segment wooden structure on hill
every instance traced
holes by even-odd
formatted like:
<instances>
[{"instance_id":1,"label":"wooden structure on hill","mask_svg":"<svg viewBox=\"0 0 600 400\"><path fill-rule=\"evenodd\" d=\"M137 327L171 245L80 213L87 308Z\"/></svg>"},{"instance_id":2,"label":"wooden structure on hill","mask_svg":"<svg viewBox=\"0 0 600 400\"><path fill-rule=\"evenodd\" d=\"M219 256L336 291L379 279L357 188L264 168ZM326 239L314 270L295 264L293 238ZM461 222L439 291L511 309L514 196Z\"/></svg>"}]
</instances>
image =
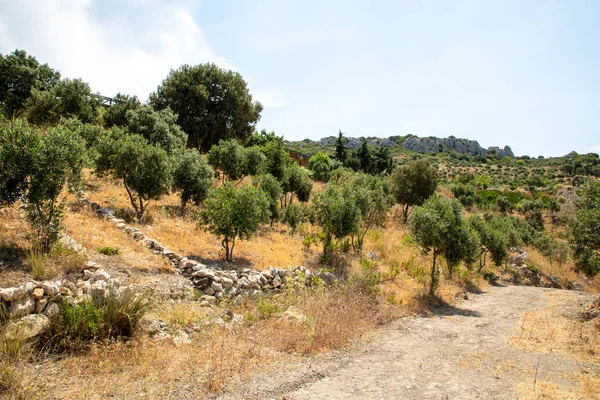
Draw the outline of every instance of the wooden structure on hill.
<instances>
[{"instance_id":1,"label":"wooden structure on hill","mask_svg":"<svg viewBox=\"0 0 600 400\"><path fill-rule=\"evenodd\" d=\"M310 164L309 163L310 156L307 155L293 150L287 149L285 150L288 151L289 156L300 166L302 167L306 167Z\"/></svg>"}]
</instances>

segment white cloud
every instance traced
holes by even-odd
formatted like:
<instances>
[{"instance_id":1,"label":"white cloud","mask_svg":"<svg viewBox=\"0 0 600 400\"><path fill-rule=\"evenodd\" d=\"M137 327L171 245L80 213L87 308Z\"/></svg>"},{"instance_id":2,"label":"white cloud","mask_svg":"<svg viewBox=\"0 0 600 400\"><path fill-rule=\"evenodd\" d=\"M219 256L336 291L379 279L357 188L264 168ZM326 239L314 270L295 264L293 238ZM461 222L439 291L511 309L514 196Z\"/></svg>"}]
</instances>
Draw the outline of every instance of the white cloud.
<instances>
[{"instance_id":1,"label":"white cloud","mask_svg":"<svg viewBox=\"0 0 600 400\"><path fill-rule=\"evenodd\" d=\"M143 101L172 70L183 64L193 64L212 62L226 69L235 69L233 64L217 54L207 41L191 15L185 8L171 4L153 2L152 7L145 7L145 1L138 1L124 7L133 8L127 17L114 16L109 17L93 15L91 2L87 0L56 0L32 1L0 0L0 52L6 53L20 47L32 54L41 62L47 63L52 67L61 71L62 77L81 78L89 83L93 90L111 97L118 92L138 95ZM254 97L264 102L265 107L283 105L275 93L257 92Z\"/></svg>"}]
</instances>

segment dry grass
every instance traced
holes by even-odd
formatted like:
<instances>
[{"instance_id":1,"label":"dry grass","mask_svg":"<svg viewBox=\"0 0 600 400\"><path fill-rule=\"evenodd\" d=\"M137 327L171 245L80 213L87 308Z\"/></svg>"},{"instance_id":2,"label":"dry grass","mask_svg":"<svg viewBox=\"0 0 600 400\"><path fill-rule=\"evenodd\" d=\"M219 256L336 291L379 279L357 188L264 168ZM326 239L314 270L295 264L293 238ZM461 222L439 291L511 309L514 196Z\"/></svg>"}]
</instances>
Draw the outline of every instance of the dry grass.
<instances>
[{"instance_id":1,"label":"dry grass","mask_svg":"<svg viewBox=\"0 0 600 400\"><path fill-rule=\"evenodd\" d=\"M557 353L571 359L589 362L597 362L600 354L600 338L598 320L583 321L578 318L568 318L563 313L563 308L559 306L564 303L564 299L571 298L563 293L547 293L551 301L550 309L527 312L521 317L517 335L510 339L509 343L518 348L547 354L552 353Z\"/></svg>"},{"instance_id":2,"label":"dry grass","mask_svg":"<svg viewBox=\"0 0 600 400\"><path fill-rule=\"evenodd\" d=\"M509 343L517 348L542 354L556 354L578 362L597 365L600 353L600 323L599 319L584 321L574 315L570 317L565 316L565 303L572 297L559 293L547 293L550 298L550 308L526 313L521 318L517 334L509 339ZM522 399L600 399L600 377L592 371L587 371L583 363L581 369L565 378L572 383L569 389L555 382L541 381L536 381L537 376L536 371L531 371L531 380L519 385L519 389Z\"/></svg>"}]
</instances>

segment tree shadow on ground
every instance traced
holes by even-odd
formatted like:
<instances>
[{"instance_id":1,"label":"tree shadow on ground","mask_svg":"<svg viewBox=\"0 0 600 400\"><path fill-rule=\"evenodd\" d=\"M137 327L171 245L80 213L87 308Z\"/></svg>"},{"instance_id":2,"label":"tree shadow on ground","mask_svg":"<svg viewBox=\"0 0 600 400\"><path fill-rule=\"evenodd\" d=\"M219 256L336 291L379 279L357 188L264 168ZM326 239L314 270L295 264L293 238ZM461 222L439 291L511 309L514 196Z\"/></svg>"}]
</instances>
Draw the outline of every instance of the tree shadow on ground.
<instances>
[{"instance_id":1,"label":"tree shadow on ground","mask_svg":"<svg viewBox=\"0 0 600 400\"><path fill-rule=\"evenodd\" d=\"M17 270L28 272L30 271L30 267L26 263L26 250L13 243L8 243L0 239L0 271Z\"/></svg>"},{"instance_id":2,"label":"tree shadow on ground","mask_svg":"<svg viewBox=\"0 0 600 400\"><path fill-rule=\"evenodd\" d=\"M481 317L481 314L479 312L467 309L459 308L446 302L442 299L436 296L425 295L421 295L416 299L426 306L430 313L437 316L456 316L477 317Z\"/></svg>"}]
</instances>

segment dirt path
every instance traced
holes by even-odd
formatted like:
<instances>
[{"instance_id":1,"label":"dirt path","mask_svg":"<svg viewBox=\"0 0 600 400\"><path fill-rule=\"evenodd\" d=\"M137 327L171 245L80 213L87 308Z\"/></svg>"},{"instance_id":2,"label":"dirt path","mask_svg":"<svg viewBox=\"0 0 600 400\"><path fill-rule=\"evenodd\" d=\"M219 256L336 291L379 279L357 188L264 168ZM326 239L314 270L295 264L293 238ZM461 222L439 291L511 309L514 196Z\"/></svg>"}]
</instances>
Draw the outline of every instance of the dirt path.
<instances>
[{"instance_id":1,"label":"dirt path","mask_svg":"<svg viewBox=\"0 0 600 400\"><path fill-rule=\"evenodd\" d=\"M508 344L509 338L520 335L520 317L528 312L549 307L550 292L559 293L564 306L577 306L586 295L580 293L529 287L491 287L486 293L475 295L455 308L444 309L433 317L416 317L404 318L378 331L368 344L352 352L336 352L320 357L307 357L303 362L280 365L277 371L255 377L251 382L221 398L270 399L511 399L523 398L518 388L538 382L552 382L567 388L574 383L565 379L584 367L600 374L599 364L573 361L554 353L546 354L521 350Z\"/></svg>"}]
</instances>

